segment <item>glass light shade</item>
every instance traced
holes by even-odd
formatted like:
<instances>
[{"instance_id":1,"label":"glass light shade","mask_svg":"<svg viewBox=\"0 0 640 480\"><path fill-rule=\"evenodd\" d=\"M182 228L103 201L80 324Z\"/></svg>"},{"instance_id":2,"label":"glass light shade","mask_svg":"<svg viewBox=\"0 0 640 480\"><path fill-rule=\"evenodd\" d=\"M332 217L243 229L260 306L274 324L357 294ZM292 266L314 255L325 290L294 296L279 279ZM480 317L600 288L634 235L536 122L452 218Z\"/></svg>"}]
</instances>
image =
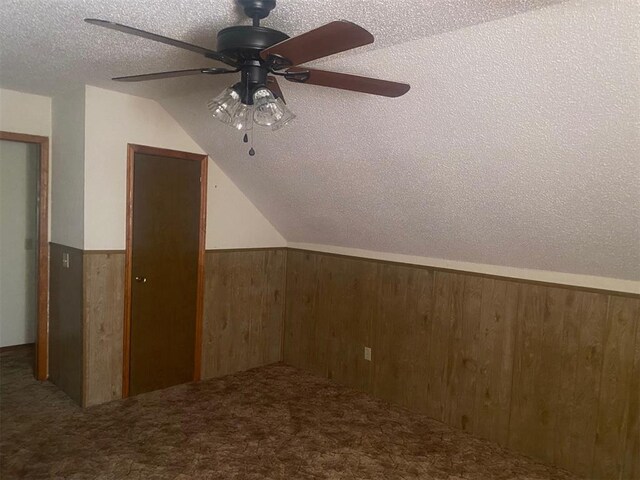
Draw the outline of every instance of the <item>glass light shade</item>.
<instances>
[{"instance_id":1,"label":"glass light shade","mask_svg":"<svg viewBox=\"0 0 640 480\"><path fill-rule=\"evenodd\" d=\"M208 102L208 107L211 112L213 117L226 124L232 125L236 114L236 111L241 104L241 100L239 94L234 89L229 87Z\"/></svg>"},{"instance_id":2,"label":"glass light shade","mask_svg":"<svg viewBox=\"0 0 640 480\"><path fill-rule=\"evenodd\" d=\"M265 126L271 126L274 130L283 126L291 121L295 116L286 106L280 98L276 99L271 91L263 87L256 90L253 95L254 107L253 119L258 125Z\"/></svg>"},{"instance_id":3,"label":"glass light shade","mask_svg":"<svg viewBox=\"0 0 640 480\"><path fill-rule=\"evenodd\" d=\"M278 130L283 127L290 124L297 116L292 112L288 108L281 98L277 98L276 102L283 113L279 120L272 124L272 131Z\"/></svg>"},{"instance_id":4,"label":"glass light shade","mask_svg":"<svg viewBox=\"0 0 640 480\"><path fill-rule=\"evenodd\" d=\"M249 106L242 103L240 103L237 107L233 113L233 117L230 125L239 130L249 128L252 117L252 107Z\"/></svg>"},{"instance_id":5,"label":"glass light shade","mask_svg":"<svg viewBox=\"0 0 640 480\"><path fill-rule=\"evenodd\" d=\"M254 111L254 120L258 125L265 126L271 126L280 118L282 114L277 107L276 99L275 98L271 91L266 88L259 88L253 93Z\"/></svg>"}]
</instances>

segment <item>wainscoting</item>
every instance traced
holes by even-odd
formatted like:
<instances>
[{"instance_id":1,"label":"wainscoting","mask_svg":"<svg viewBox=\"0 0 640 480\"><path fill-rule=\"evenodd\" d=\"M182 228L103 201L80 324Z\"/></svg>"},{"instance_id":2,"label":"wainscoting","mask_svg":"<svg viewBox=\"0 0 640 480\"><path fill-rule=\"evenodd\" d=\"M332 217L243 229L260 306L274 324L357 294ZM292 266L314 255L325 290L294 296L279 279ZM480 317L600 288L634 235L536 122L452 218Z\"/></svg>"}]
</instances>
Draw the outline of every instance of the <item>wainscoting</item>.
<instances>
[{"instance_id":1,"label":"wainscoting","mask_svg":"<svg viewBox=\"0 0 640 480\"><path fill-rule=\"evenodd\" d=\"M417 411L507 447L590 478L640 478L640 327L640 302L638 298L460 273L289 249L287 256L287 286L283 361ZM364 346L372 347L372 362L364 360Z\"/></svg>"},{"instance_id":2,"label":"wainscoting","mask_svg":"<svg viewBox=\"0 0 640 480\"><path fill-rule=\"evenodd\" d=\"M124 289L124 278L125 256L123 252L84 251L83 309L84 313L84 394L83 407L121 398L122 396Z\"/></svg>"},{"instance_id":3,"label":"wainscoting","mask_svg":"<svg viewBox=\"0 0 640 480\"><path fill-rule=\"evenodd\" d=\"M58 244L50 243L50 283L49 318L49 378L79 404L83 404L83 300L82 296L83 280L83 251ZM69 268L65 268L62 264L63 254L69 254Z\"/></svg>"},{"instance_id":4,"label":"wainscoting","mask_svg":"<svg viewBox=\"0 0 640 480\"><path fill-rule=\"evenodd\" d=\"M89 406L121 398L122 370L122 343L124 264L124 252L110 252L84 251L66 246L52 243L50 247L50 359L50 379L81 406ZM63 253L69 254L69 269L63 266Z\"/></svg>"},{"instance_id":5,"label":"wainscoting","mask_svg":"<svg viewBox=\"0 0 640 480\"><path fill-rule=\"evenodd\" d=\"M207 251L205 262L205 281L203 335L202 378L211 378L281 361L282 355L282 334L284 309L286 253L285 249L253 249L232 251Z\"/></svg>"},{"instance_id":6,"label":"wainscoting","mask_svg":"<svg viewBox=\"0 0 640 480\"><path fill-rule=\"evenodd\" d=\"M118 399L122 396L124 285L124 268L125 256L123 251L83 251L60 245L51 244L51 380L79 404L86 407ZM202 359L202 378L214 377L280 361L282 357L282 334L284 307L286 251L282 249L251 249L232 251L207 251L205 255L205 280ZM70 269L62 268L62 252L70 253Z\"/></svg>"}]
</instances>

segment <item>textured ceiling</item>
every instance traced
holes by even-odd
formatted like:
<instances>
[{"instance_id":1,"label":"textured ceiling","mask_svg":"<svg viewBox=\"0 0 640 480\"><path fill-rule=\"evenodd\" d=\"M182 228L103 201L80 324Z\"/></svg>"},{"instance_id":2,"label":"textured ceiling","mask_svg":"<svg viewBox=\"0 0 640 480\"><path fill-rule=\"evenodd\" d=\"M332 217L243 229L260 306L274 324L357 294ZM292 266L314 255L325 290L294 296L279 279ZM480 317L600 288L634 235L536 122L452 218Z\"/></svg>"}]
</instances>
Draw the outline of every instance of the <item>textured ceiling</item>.
<instances>
[{"instance_id":1,"label":"textured ceiling","mask_svg":"<svg viewBox=\"0 0 640 480\"><path fill-rule=\"evenodd\" d=\"M197 55L82 24L84 16L105 18L206 46L213 46L211 32L242 19L231 1L91 2L4 1L2 13L0 87L51 95L75 81L157 98L251 199L288 241L326 244L463 261L640 280L640 73L637 2L600 0L556 2L512 1L369 1L311 2L282 0L266 24L293 35L340 17L358 22L377 36L375 45L321 62L323 68L409 82L413 90L396 100L283 82L282 86L290 108L298 115L294 124L276 133L258 129L255 141L256 157L249 157L238 133L208 117L205 102L233 79L175 79L135 85L116 84L105 79L111 76L207 65Z\"/></svg>"},{"instance_id":2,"label":"textured ceiling","mask_svg":"<svg viewBox=\"0 0 640 480\"><path fill-rule=\"evenodd\" d=\"M0 85L16 90L47 95L79 85L88 84L157 99L199 86L223 85L225 81L209 77L202 79L174 79L167 82L151 82L147 84L120 84L110 81L111 77L166 70L221 65L197 54L83 23L84 18L102 18L206 47L215 48L216 32L230 25L251 23L233 0L61 0L2 0L0 12ZM277 7L262 24L293 36L337 19L346 19L358 23L374 34L377 42L359 51L379 48L458 29L556 3L560 0L426 0L332 0L278 0Z\"/></svg>"},{"instance_id":3,"label":"textured ceiling","mask_svg":"<svg viewBox=\"0 0 640 480\"><path fill-rule=\"evenodd\" d=\"M194 85L211 85L212 79L194 80L175 79L168 82L156 82L145 85L117 84L108 80L115 76L175 69L217 65L197 54L83 23L84 18L102 18L210 48L215 48L216 32L229 25L251 23L233 0L3 0L0 11L0 85L17 90L48 95L77 84L88 84L154 98L160 98ZM293 36L337 19L351 20L371 31L376 38L375 44L360 50L380 48L457 29L556 3L560 0L365 0L278 0L277 7L262 24Z\"/></svg>"}]
</instances>

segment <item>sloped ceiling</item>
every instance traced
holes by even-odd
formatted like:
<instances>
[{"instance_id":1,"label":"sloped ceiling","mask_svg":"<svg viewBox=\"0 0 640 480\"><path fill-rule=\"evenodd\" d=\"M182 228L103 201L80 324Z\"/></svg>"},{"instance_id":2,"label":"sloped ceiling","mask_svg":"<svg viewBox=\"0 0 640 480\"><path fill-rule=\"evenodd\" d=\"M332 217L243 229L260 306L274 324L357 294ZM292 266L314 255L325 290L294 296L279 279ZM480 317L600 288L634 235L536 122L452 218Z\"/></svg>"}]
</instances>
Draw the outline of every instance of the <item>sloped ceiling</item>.
<instances>
[{"instance_id":1,"label":"sloped ceiling","mask_svg":"<svg viewBox=\"0 0 640 480\"><path fill-rule=\"evenodd\" d=\"M106 18L212 48L214 32L226 25L246 21L231 0L134 2L115 0L105 2L17 0L3 3L0 66L0 87L49 95L73 85L86 83L157 99L213 158L289 241L332 245L480 263L594 275L633 280L640 280L640 73L637 1L440 1L434 0L309 2L300 0L281 1L265 24L293 35L340 17L360 23L377 37L375 45L315 63L323 68L404 81L413 85L410 93L396 100L283 82L289 106L298 116L294 124L277 132L255 131L256 157L249 157L238 133L212 120L206 112L206 101L236 78L175 79L131 85L109 82L111 76L215 64L190 53L83 24L82 17Z\"/></svg>"}]
</instances>

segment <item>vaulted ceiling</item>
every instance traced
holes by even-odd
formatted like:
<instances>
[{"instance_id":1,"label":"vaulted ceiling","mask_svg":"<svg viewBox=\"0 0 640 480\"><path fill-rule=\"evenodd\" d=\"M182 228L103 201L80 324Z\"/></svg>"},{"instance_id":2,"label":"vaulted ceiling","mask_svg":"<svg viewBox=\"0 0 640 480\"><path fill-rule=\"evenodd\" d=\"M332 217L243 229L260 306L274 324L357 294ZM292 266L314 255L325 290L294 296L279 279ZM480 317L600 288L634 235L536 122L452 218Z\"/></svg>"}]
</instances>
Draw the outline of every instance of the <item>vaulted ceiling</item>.
<instances>
[{"instance_id":1,"label":"vaulted ceiling","mask_svg":"<svg viewBox=\"0 0 640 480\"><path fill-rule=\"evenodd\" d=\"M0 87L49 95L74 85L89 84L156 99L169 111L247 195L288 241L333 245L454 260L640 280L640 72L637 1L528 1L372 0L324 1L280 0L265 25L294 35L341 17L365 26L377 39L373 45L315 63L323 68L411 83L412 89L404 98L392 99L284 82L282 86L289 106L298 116L294 123L279 131L257 130L255 137L256 156L250 158L238 132L216 122L207 113L206 101L235 80L235 76L173 79L137 84L119 84L108 80L112 76L217 65L195 54L84 24L83 17L104 18L208 47L215 47L215 32L228 25L248 22L232 0L162 0L156 2L19 0L3 2L0 65Z\"/></svg>"}]
</instances>

